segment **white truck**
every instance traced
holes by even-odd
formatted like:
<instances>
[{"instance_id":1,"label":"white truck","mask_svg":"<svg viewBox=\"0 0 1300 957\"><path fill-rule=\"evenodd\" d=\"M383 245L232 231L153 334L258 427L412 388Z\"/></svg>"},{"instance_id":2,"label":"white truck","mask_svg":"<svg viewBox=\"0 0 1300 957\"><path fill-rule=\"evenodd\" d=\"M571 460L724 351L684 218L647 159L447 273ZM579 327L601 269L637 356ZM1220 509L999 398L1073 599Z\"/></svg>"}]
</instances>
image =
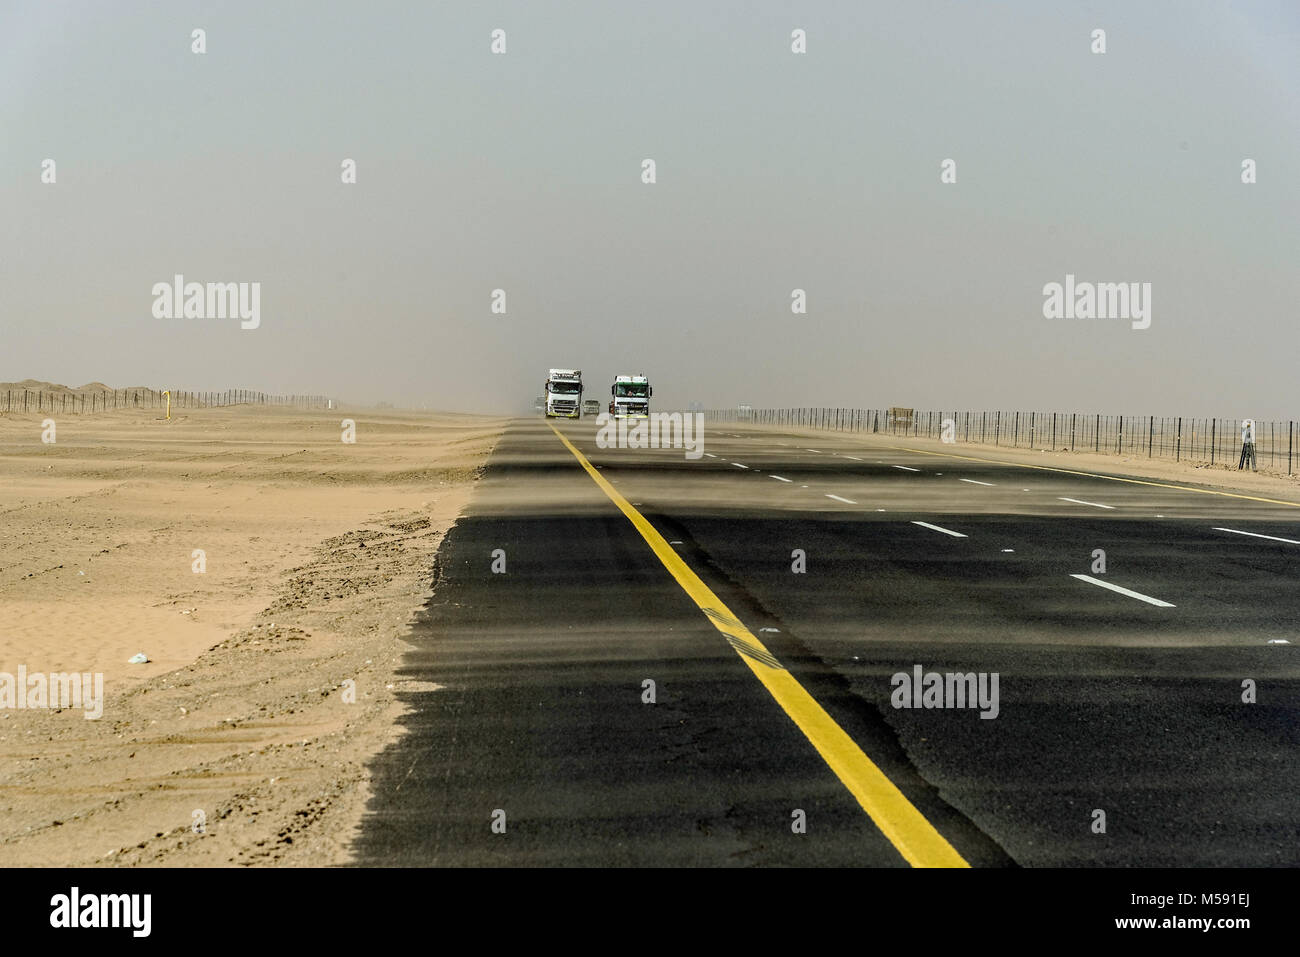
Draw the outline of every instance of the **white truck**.
<instances>
[{"instance_id":1,"label":"white truck","mask_svg":"<svg viewBox=\"0 0 1300 957\"><path fill-rule=\"evenodd\" d=\"M581 398L583 390L581 379L581 371L565 369L550 369L544 389L546 401L545 408L546 417L560 417L579 418L581 411Z\"/></svg>"},{"instance_id":2,"label":"white truck","mask_svg":"<svg viewBox=\"0 0 1300 957\"><path fill-rule=\"evenodd\" d=\"M648 377L644 375L617 375L611 389L612 400L609 409L610 414L615 417L649 417L649 400L654 392L648 382Z\"/></svg>"}]
</instances>

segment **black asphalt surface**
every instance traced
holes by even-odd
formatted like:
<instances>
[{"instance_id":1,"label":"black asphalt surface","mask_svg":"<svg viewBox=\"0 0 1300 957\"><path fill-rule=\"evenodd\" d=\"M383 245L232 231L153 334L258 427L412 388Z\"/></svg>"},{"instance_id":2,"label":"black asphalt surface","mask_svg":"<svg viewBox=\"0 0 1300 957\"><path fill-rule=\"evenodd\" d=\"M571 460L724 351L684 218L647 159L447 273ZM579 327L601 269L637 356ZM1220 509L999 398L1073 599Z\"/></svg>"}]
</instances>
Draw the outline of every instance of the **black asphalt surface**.
<instances>
[{"instance_id":1,"label":"black asphalt surface","mask_svg":"<svg viewBox=\"0 0 1300 957\"><path fill-rule=\"evenodd\" d=\"M1300 541L1300 508L910 451L891 437L710 427L701 460L674 450L598 449L594 419L558 426L664 537L972 866L1293 866L1300 862L1300 671L1297 667L1300 545L1214 530L1221 527ZM439 687L407 694L406 733L373 763L375 796L355 848L364 865L908 866L812 746L542 419L515 422L493 454L471 507L439 549L435 594L413 633L407 676ZM981 720L978 709L894 709L890 678L917 665L926 671L999 674L998 717ZM1072 577L1085 574L1172 605L1162 608ZM1257 682L1257 704L1242 703L1242 680ZM806 573L792 572L793 550L806 553ZM656 703L642 703L644 680L655 681ZM806 814L806 834L791 830L796 808ZM1106 572L1092 571L1095 549L1105 550ZM496 548L505 553L505 574L491 571ZM1105 811L1105 833L1093 832L1096 810ZM504 834L492 830L496 811L504 811Z\"/></svg>"}]
</instances>

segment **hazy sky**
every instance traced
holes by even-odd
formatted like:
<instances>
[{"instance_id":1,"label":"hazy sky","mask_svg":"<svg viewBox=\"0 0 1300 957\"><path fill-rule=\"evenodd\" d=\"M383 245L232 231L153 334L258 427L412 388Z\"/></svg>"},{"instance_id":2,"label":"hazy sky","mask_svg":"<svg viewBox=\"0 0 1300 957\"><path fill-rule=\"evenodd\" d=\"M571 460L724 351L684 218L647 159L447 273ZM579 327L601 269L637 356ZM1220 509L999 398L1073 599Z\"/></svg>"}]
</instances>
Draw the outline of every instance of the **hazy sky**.
<instances>
[{"instance_id":1,"label":"hazy sky","mask_svg":"<svg viewBox=\"0 0 1300 957\"><path fill-rule=\"evenodd\" d=\"M0 11L0 377L199 389L239 387L464 410L517 411L530 404L551 366L579 367L603 398L615 373L648 373L658 407L813 405L1023 409L1300 418L1300 3L660 2L58 3L1 1ZM234 319L155 319L151 287L180 273L190 282L261 282L260 328L244 331ZM1044 283L1078 281L1152 283L1151 328L1133 331L1125 320L1044 319ZM792 289L807 290L808 314L791 314ZM344 158L357 161L357 184L339 181ZM489 312L494 288L506 290L506 315ZM206 29L207 53L191 53L192 29ZM940 183L940 163L956 160L957 183ZM793 29L807 31L807 54L791 53ZM1244 158L1256 160L1258 183L1240 182ZM644 158L656 160L657 184L640 182ZM1091 53L1093 29L1106 30L1106 54ZM57 183L40 182L44 159L56 160ZM490 52L494 28L506 31L506 54Z\"/></svg>"}]
</instances>

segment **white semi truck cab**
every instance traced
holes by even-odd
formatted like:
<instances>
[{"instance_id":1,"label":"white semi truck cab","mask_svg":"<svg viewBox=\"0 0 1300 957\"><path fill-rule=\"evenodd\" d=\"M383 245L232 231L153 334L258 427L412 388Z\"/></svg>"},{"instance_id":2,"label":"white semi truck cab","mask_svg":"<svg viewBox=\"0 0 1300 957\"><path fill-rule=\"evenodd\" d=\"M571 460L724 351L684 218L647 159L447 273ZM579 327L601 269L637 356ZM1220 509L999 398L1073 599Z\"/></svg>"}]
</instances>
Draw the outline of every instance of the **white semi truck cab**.
<instances>
[{"instance_id":1,"label":"white semi truck cab","mask_svg":"<svg viewBox=\"0 0 1300 957\"><path fill-rule=\"evenodd\" d=\"M550 369L548 378L545 384L545 417L562 417L579 418L581 413L581 400L583 389L581 378L581 371L564 369Z\"/></svg>"},{"instance_id":2,"label":"white semi truck cab","mask_svg":"<svg viewBox=\"0 0 1300 957\"><path fill-rule=\"evenodd\" d=\"M617 375L611 389L612 400L610 404L610 414L616 417L649 417L649 400L654 392L648 382L648 377L644 375Z\"/></svg>"}]
</instances>

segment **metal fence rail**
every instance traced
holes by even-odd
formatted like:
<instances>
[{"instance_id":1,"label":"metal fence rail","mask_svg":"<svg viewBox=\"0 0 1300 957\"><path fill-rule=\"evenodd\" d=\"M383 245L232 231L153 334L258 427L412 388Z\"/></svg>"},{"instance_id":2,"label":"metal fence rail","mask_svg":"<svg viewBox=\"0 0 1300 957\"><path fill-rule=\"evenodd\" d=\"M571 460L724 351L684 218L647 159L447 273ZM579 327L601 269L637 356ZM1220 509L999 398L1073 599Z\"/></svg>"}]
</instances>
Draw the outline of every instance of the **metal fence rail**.
<instances>
[{"instance_id":1,"label":"metal fence rail","mask_svg":"<svg viewBox=\"0 0 1300 957\"><path fill-rule=\"evenodd\" d=\"M945 420L951 421L954 442L1043 450L1092 452L1235 466L1241 454L1241 419L1221 418L1133 416L1031 411L952 411L826 408L744 409L705 410L706 421L760 424L941 439ZM1295 420L1255 420L1257 466L1292 473L1296 434Z\"/></svg>"},{"instance_id":2,"label":"metal fence rail","mask_svg":"<svg viewBox=\"0 0 1300 957\"><path fill-rule=\"evenodd\" d=\"M163 408L168 403L162 389L134 388L85 392L73 390L54 392L46 390L7 389L0 393L4 412L18 412L90 414L118 409L149 408ZM330 408L332 400L327 396L304 395L277 395L249 390L233 389L219 392L175 390L170 391L172 409L209 408L247 404L285 406L301 409Z\"/></svg>"}]
</instances>

